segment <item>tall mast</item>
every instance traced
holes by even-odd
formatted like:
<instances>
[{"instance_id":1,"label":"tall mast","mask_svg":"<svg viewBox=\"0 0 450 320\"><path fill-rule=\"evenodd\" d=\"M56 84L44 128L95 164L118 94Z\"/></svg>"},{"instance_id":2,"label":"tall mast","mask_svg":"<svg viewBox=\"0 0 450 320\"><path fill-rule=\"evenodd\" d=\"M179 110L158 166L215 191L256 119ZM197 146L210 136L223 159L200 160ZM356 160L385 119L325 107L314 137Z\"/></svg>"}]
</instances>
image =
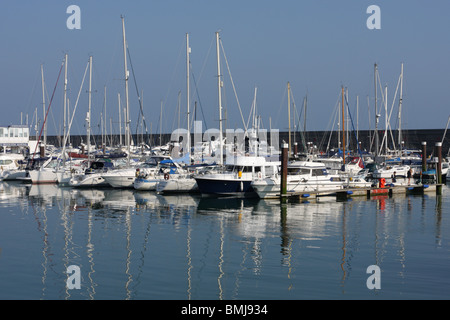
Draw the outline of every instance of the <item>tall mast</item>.
<instances>
[{"instance_id":1,"label":"tall mast","mask_svg":"<svg viewBox=\"0 0 450 320\"><path fill-rule=\"evenodd\" d=\"M356 133L357 143L359 143L359 96L357 96L356 99L357 99L356 102Z\"/></svg>"},{"instance_id":2,"label":"tall mast","mask_svg":"<svg viewBox=\"0 0 450 320\"><path fill-rule=\"evenodd\" d=\"M220 154L219 165L223 165L223 141L222 122L222 103L221 92L221 88L223 84L221 78L220 61L219 40L219 32L216 32L216 41L217 61L218 83L218 92L219 114L219 140Z\"/></svg>"},{"instance_id":3,"label":"tall mast","mask_svg":"<svg viewBox=\"0 0 450 320\"><path fill-rule=\"evenodd\" d=\"M42 96L43 114L43 118L45 122L44 125L44 146L46 146L47 142L47 124L45 120L46 111L45 104L45 86L44 79L43 66L41 63L41 74L42 92Z\"/></svg>"},{"instance_id":4,"label":"tall mast","mask_svg":"<svg viewBox=\"0 0 450 320\"><path fill-rule=\"evenodd\" d=\"M119 116L119 144L121 148L122 146L122 130L121 115L122 111L121 110L120 93L118 93L118 100Z\"/></svg>"},{"instance_id":5,"label":"tall mast","mask_svg":"<svg viewBox=\"0 0 450 320\"><path fill-rule=\"evenodd\" d=\"M189 157L191 157L190 153L191 147L190 138L190 82L189 84L190 76L190 55L191 49L189 45L189 35L190 34L186 33L186 76L187 84L186 82L187 88L187 152L189 153ZM184 151L184 154L186 154L186 151Z\"/></svg>"},{"instance_id":6,"label":"tall mast","mask_svg":"<svg viewBox=\"0 0 450 320\"><path fill-rule=\"evenodd\" d=\"M387 133L388 129L388 116L387 99L387 85L385 85L385 131L384 135L385 143L385 155L389 154L388 153L388 137Z\"/></svg>"},{"instance_id":7,"label":"tall mast","mask_svg":"<svg viewBox=\"0 0 450 320\"><path fill-rule=\"evenodd\" d=\"M375 70L374 74L374 78L375 98L375 139L376 143L375 148L375 156L378 156L379 139L378 134L378 125L379 117L377 107L377 72L378 72L377 68L377 64L374 65Z\"/></svg>"},{"instance_id":8,"label":"tall mast","mask_svg":"<svg viewBox=\"0 0 450 320\"><path fill-rule=\"evenodd\" d=\"M107 126L106 109L106 86L104 86L104 111L103 120L102 135L104 138L102 137L102 147L105 148L106 148L107 134Z\"/></svg>"},{"instance_id":9,"label":"tall mast","mask_svg":"<svg viewBox=\"0 0 450 320\"><path fill-rule=\"evenodd\" d=\"M88 161L88 165L90 162L90 141L91 121L91 103L92 83L92 56L90 56L89 59L89 88L88 95L89 93L88 105L87 124L87 147Z\"/></svg>"},{"instance_id":10,"label":"tall mast","mask_svg":"<svg viewBox=\"0 0 450 320\"><path fill-rule=\"evenodd\" d=\"M288 155L291 156L291 123L290 108L291 110L290 103L290 84L288 81L287 85L288 97L288 134L289 132L288 141Z\"/></svg>"},{"instance_id":11,"label":"tall mast","mask_svg":"<svg viewBox=\"0 0 450 320\"><path fill-rule=\"evenodd\" d=\"M65 69L64 88L63 115L63 141L65 141L67 127L66 126L67 119L68 115L67 108L67 73L68 59L68 55L66 52L65 57ZM65 160L65 156L63 153L63 157ZM62 147L65 148L65 145Z\"/></svg>"},{"instance_id":12,"label":"tall mast","mask_svg":"<svg viewBox=\"0 0 450 320\"><path fill-rule=\"evenodd\" d=\"M402 137L401 119L402 103L402 96L403 78L403 62L401 65L400 85L400 93L399 104L398 119L399 123L398 136L398 143L401 151Z\"/></svg>"},{"instance_id":13,"label":"tall mast","mask_svg":"<svg viewBox=\"0 0 450 320\"><path fill-rule=\"evenodd\" d=\"M129 104L128 83L129 73L127 67L126 47L125 28L124 20L123 16L121 16L122 22L123 40L124 62L125 84L125 91L126 111L126 115L125 119L126 123L126 127L125 130L126 134L127 154L128 152L127 159L127 164L129 164L130 160L130 131L129 124L130 126L129 117Z\"/></svg>"},{"instance_id":14,"label":"tall mast","mask_svg":"<svg viewBox=\"0 0 450 320\"><path fill-rule=\"evenodd\" d=\"M346 145L345 138L345 120L344 103L344 87L342 86L342 122L342 127L343 145L343 163L345 166L345 149Z\"/></svg>"},{"instance_id":15,"label":"tall mast","mask_svg":"<svg viewBox=\"0 0 450 320\"><path fill-rule=\"evenodd\" d=\"M306 132L307 116L307 93L304 99L304 123L303 132L305 145L306 147Z\"/></svg>"}]
</instances>

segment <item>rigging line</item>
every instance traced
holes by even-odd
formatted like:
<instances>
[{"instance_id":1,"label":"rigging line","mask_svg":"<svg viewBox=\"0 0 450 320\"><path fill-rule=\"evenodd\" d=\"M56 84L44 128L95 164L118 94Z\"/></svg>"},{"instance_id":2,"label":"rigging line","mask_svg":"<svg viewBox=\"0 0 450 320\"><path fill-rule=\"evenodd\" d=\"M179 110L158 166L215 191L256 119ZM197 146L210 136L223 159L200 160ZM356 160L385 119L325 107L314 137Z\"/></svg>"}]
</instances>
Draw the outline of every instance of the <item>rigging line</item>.
<instances>
[{"instance_id":1,"label":"rigging line","mask_svg":"<svg viewBox=\"0 0 450 320\"><path fill-rule=\"evenodd\" d=\"M326 149L327 154L328 153L330 148L331 140L336 122L337 119L339 114L339 105L340 95L338 95L337 100L334 107L334 117L330 118L327 128L330 127L330 133Z\"/></svg>"},{"instance_id":2,"label":"rigging line","mask_svg":"<svg viewBox=\"0 0 450 320\"><path fill-rule=\"evenodd\" d=\"M73 121L74 117L77 107L81 92L84 82L87 72L89 65L89 61L86 67L82 81L78 94L75 104L74 109L72 113L72 116L70 120L67 132L71 132L70 131ZM67 134L65 138L63 146L64 145L66 145L69 134Z\"/></svg>"},{"instance_id":3,"label":"rigging line","mask_svg":"<svg viewBox=\"0 0 450 320\"><path fill-rule=\"evenodd\" d=\"M361 158L362 164L363 162L363 167L366 168L362 154L359 144L359 142L357 138L356 132L353 121L352 117L348 103L348 97L349 96L345 95L345 101L347 108L348 114L350 118L353 130L353 132L355 136L357 148Z\"/></svg>"},{"instance_id":4,"label":"rigging line","mask_svg":"<svg viewBox=\"0 0 450 320\"><path fill-rule=\"evenodd\" d=\"M249 113L246 126L248 127L250 122L250 119L252 115L252 113L255 113L254 109L256 109L256 92L253 101L252 99L252 104L250 105L252 105ZM254 90L258 90L257 89L256 85Z\"/></svg>"},{"instance_id":5,"label":"rigging line","mask_svg":"<svg viewBox=\"0 0 450 320\"><path fill-rule=\"evenodd\" d=\"M247 129L243 116L239 100L237 94L233 79L231 75L231 73L227 58L226 57L222 41L220 38L220 42L222 50L226 64L230 78L233 89L237 103L240 113L242 121L245 131L247 131Z\"/></svg>"},{"instance_id":6,"label":"rigging line","mask_svg":"<svg viewBox=\"0 0 450 320\"><path fill-rule=\"evenodd\" d=\"M211 41L210 46L207 52L206 56L204 60L203 65L200 71L199 79L198 80L200 81L202 77L204 70L206 66L206 62L207 62L209 56L215 42L215 36L214 36Z\"/></svg>"},{"instance_id":7,"label":"rigging line","mask_svg":"<svg viewBox=\"0 0 450 320\"><path fill-rule=\"evenodd\" d=\"M39 137L37 141L40 141L42 134L43 129L45 125L47 119L48 113L50 109L53 99L60 76L64 65L64 60L61 64L60 70L58 75L56 83L53 91L52 96L50 100L49 105L47 109L43 124L40 131ZM35 150L33 154L33 159L34 157L37 149L38 143L37 143L35 147Z\"/></svg>"},{"instance_id":8,"label":"rigging line","mask_svg":"<svg viewBox=\"0 0 450 320\"><path fill-rule=\"evenodd\" d=\"M140 112L138 117L138 121L136 125L136 136L139 124L140 115L142 115L142 119L145 129L147 135L148 133L148 132L144 114L143 111L142 101L137 84L134 70L133 65L131 60L131 56L128 45L127 46L127 50L131 68L134 82L139 103L140 108Z\"/></svg>"},{"instance_id":9,"label":"rigging line","mask_svg":"<svg viewBox=\"0 0 450 320\"><path fill-rule=\"evenodd\" d=\"M27 105L27 109L30 108L32 99L33 96L38 82L38 80L40 77L40 68L38 73L37 73L33 87L33 88L29 97L29 100Z\"/></svg>"},{"instance_id":10,"label":"rigging line","mask_svg":"<svg viewBox=\"0 0 450 320\"><path fill-rule=\"evenodd\" d=\"M279 108L277 115L277 118L275 120L275 124L278 124L278 122L280 114L281 109L282 109L285 102L285 98L287 93L287 89L285 85L284 88L284 92L282 97L281 100Z\"/></svg>"},{"instance_id":11,"label":"rigging line","mask_svg":"<svg viewBox=\"0 0 450 320\"><path fill-rule=\"evenodd\" d=\"M196 80L193 72L191 71L192 76L194 83L194 84L199 102L200 108L202 115L204 123L205 121L205 126L206 130L208 129L207 126L206 120L204 114L202 105L200 97L198 92L198 88Z\"/></svg>"}]
</instances>

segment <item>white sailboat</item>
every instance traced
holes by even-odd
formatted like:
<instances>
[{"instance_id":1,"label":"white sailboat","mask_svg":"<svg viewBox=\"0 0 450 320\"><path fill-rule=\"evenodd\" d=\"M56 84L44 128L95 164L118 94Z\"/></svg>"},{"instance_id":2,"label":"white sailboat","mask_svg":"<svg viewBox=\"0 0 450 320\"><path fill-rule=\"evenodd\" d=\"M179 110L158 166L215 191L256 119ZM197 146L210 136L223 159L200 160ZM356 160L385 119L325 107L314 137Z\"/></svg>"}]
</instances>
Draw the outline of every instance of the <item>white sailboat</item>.
<instances>
[{"instance_id":1,"label":"white sailboat","mask_svg":"<svg viewBox=\"0 0 450 320\"><path fill-rule=\"evenodd\" d=\"M56 169L58 165L57 164L58 159L52 155L47 159L40 168L28 171L28 176L31 180L32 184L40 184L57 183ZM44 80L43 67L41 64L42 93L43 97L42 103L44 108L44 121L43 126L41 132L44 131L44 145L42 146L45 151L47 137L46 136L47 116L54 96L55 90L53 92L47 111L45 111L45 87ZM61 66L60 73L62 70L62 68L65 62ZM59 81L59 75L58 78Z\"/></svg>"},{"instance_id":2,"label":"white sailboat","mask_svg":"<svg viewBox=\"0 0 450 320\"><path fill-rule=\"evenodd\" d=\"M136 175L137 164L130 164L130 143L129 112L128 85L129 72L127 66L127 61L126 48L127 50L125 27L124 18L121 16L122 22L123 47L124 61L125 85L125 91L126 111L125 115L126 119L126 134L127 156L127 163L125 168L121 168L107 172L102 177L109 185L115 188L133 188Z\"/></svg>"}]
</instances>

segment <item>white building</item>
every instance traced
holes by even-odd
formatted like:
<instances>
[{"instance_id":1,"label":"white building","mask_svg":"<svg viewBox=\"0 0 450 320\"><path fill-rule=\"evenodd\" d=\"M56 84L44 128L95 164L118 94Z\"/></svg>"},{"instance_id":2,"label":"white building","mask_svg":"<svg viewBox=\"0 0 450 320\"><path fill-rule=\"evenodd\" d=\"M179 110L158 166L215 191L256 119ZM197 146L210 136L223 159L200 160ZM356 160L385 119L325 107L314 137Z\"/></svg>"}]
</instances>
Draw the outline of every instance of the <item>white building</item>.
<instances>
[{"instance_id":1,"label":"white building","mask_svg":"<svg viewBox=\"0 0 450 320\"><path fill-rule=\"evenodd\" d=\"M8 148L14 149L18 150L24 147L27 147L31 149L31 147L35 146L36 141L30 141L29 130L28 126L24 125L10 125L8 126L0 126L0 146L4 151Z\"/></svg>"}]
</instances>

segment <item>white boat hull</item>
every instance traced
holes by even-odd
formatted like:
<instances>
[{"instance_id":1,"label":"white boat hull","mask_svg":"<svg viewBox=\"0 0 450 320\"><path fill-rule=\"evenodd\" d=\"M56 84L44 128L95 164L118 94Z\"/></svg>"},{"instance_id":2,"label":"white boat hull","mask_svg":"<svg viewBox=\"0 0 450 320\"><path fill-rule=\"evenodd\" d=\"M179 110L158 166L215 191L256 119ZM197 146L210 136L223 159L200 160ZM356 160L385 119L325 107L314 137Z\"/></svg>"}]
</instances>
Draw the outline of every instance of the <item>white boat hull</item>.
<instances>
[{"instance_id":1,"label":"white boat hull","mask_svg":"<svg viewBox=\"0 0 450 320\"><path fill-rule=\"evenodd\" d=\"M134 172L131 174L127 175L123 174L119 175L104 175L102 176L105 181L112 187L117 188L133 188L134 186L135 176Z\"/></svg>"},{"instance_id":2,"label":"white boat hull","mask_svg":"<svg viewBox=\"0 0 450 320\"><path fill-rule=\"evenodd\" d=\"M160 179L158 178L142 179L144 178L136 178L133 184L135 190L141 190L154 191L156 190L156 186Z\"/></svg>"},{"instance_id":3,"label":"white boat hull","mask_svg":"<svg viewBox=\"0 0 450 320\"><path fill-rule=\"evenodd\" d=\"M11 169L13 170L9 170L3 171L1 175L0 176L0 180L9 181L14 180L18 180L26 177L26 172L25 170L15 169Z\"/></svg>"},{"instance_id":4,"label":"white boat hull","mask_svg":"<svg viewBox=\"0 0 450 320\"><path fill-rule=\"evenodd\" d=\"M72 187L99 187L108 186L108 185L100 173L93 173L91 174L82 175L74 176L71 180L70 178L69 185Z\"/></svg>"},{"instance_id":5,"label":"white boat hull","mask_svg":"<svg viewBox=\"0 0 450 320\"><path fill-rule=\"evenodd\" d=\"M295 179L287 182L287 193L304 192L317 192L323 195L328 195L333 193L344 188L344 182L340 180L335 180L321 181L320 183L316 181L303 181ZM253 181L252 184L253 190L259 195L257 196L264 199L269 198L276 198L280 197L281 187L281 182L279 177L278 179L272 178L262 179Z\"/></svg>"},{"instance_id":6,"label":"white boat hull","mask_svg":"<svg viewBox=\"0 0 450 320\"><path fill-rule=\"evenodd\" d=\"M406 177L408 172L410 168L409 166L395 166L388 168L384 168L376 170L373 172L372 177L376 179L385 178L391 178L395 171L396 176L399 177Z\"/></svg>"},{"instance_id":7,"label":"white boat hull","mask_svg":"<svg viewBox=\"0 0 450 320\"><path fill-rule=\"evenodd\" d=\"M194 192L198 191L198 187L195 179L191 178L176 178L174 179L164 180L160 180L156 186L156 191L162 193L168 193L173 192L171 193L184 192Z\"/></svg>"},{"instance_id":8,"label":"white boat hull","mask_svg":"<svg viewBox=\"0 0 450 320\"><path fill-rule=\"evenodd\" d=\"M29 171L29 174L32 184L49 184L56 183L58 182L56 172L55 173L53 169L43 169L39 170L33 170Z\"/></svg>"}]
</instances>

